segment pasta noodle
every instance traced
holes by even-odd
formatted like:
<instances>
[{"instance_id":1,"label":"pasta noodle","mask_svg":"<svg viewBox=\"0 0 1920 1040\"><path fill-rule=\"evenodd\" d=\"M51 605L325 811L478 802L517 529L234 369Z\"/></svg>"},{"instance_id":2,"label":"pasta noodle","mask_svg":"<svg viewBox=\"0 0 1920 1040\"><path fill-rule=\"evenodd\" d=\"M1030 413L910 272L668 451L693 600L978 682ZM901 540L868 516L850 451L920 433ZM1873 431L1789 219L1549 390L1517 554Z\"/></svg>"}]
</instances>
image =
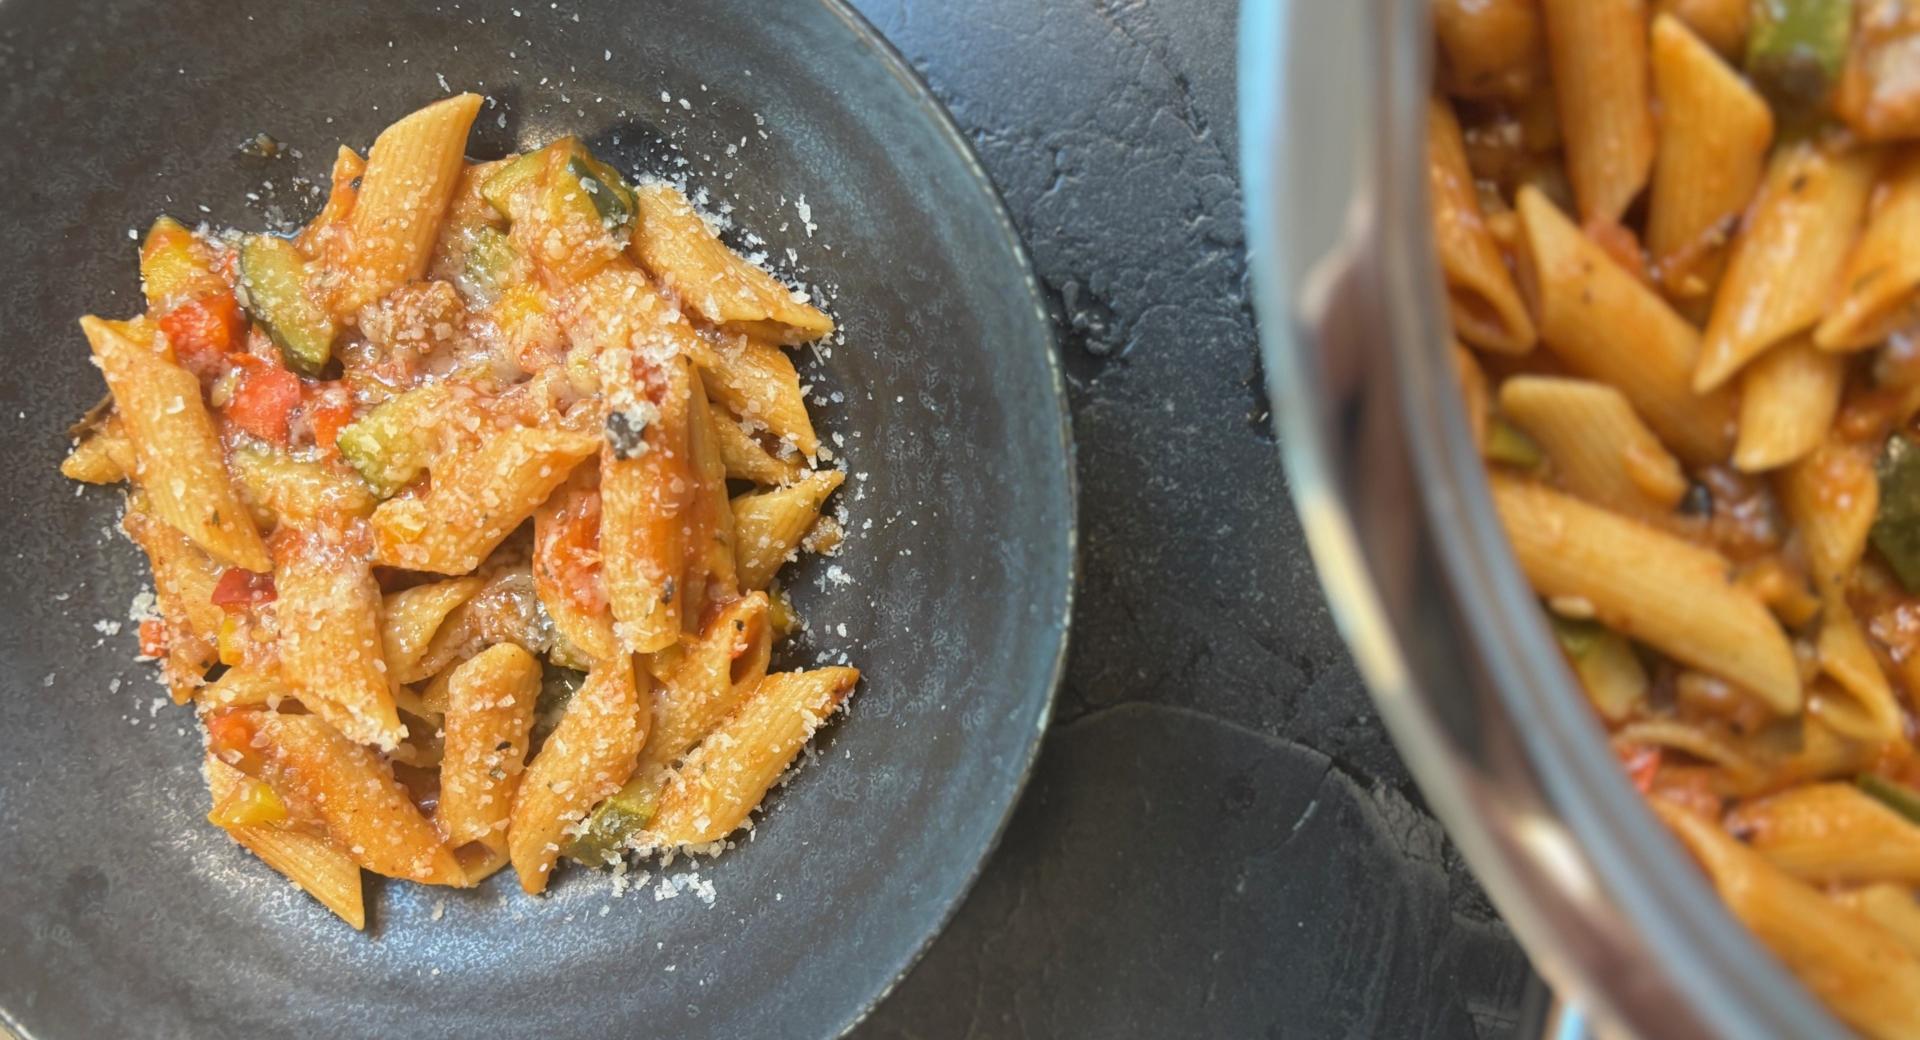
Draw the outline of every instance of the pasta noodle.
<instances>
[{"instance_id":1,"label":"pasta noodle","mask_svg":"<svg viewBox=\"0 0 1920 1040\"><path fill-rule=\"evenodd\" d=\"M1751 472L1774 469L1793 462L1814 451L1825 438L1838 412L1845 381L1845 361L1817 350L1804 337L1796 337L1774 347L1749 364L1742 376L1737 438L1732 459L1737 468Z\"/></svg>"},{"instance_id":2,"label":"pasta noodle","mask_svg":"<svg viewBox=\"0 0 1920 1040\"><path fill-rule=\"evenodd\" d=\"M771 674L760 682L746 701L695 749L665 789L650 829L653 841L664 846L699 845L720 840L740 826L811 735L850 693L860 674L853 668L828 668L815 671Z\"/></svg>"},{"instance_id":3,"label":"pasta noodle","mask_svg":"<svg viewBox=\"0 0 1920 1040\"><path fill-rule=\"evenodd\" d=\"M89 317L81 322L134 448L136 478L147 495L156 514L218 560L259 573L271 568L264 544L249 514L241 505L222 462L223 453L216 432L202 400L198 380L167 357L165 344L154 342L153 330L143 322L112 323Z\"/></svg>"},{"instance_id":4,"label":"pasta noodle","mask_svg":"<svg viewBox=\"0 0 1920 1040\"><path fill-rule=\"evenodd\" d=\"M425 274L445 209L461 174L467 133L483 101L478 94L460 94L432 104L394 123L373 143L348 220L351 237L350 263L333 305L338 313L349 314Z\"/></svg>"},{"instance_id":5,"label":"pasta noodle","mask_svg":"<svg viewBox=\"0 0 1920 1040\"><path fill-rule=\"evenodd\" d=\"M250 776L265 780L284 800L311 805L323 820L329 840L350 855L362 867L379 874L434 884L464 886L465 876L429 821L420 813L388 766L369 750L343 736L317 716L241 710L208 719L210 746L214 753Z\"/></svg>"},{"instance_id":6,"label":"pasta noodle","mask_svg":"<svg viewBox=\"0 0 1920 1040\"><path fill-rule=\"evenodd\" d=\"M365 928L365 903L360 867L348 856L325 839L286 827L260 823L223 827L227 834L356 929ZM247 777L210 754L205 760L204 771L216 806Z\"/></svg>"},{"instance_id":7,"label":"pasta noodle","mask_svg":"<svg viewBox=\"0 0 1920 1040\"><path fill-rule=\"evenodd\" d=\"M1572 371L1618 388L1643 418L1682 459L1694 463L1722 460L1731 448L1732 402L1724 395L1694 393L1691 376L1700 351L1698 333L1650 289L1617 264L1606 251L1586 237L1536 189L1523 187L1517 199L1538 286L1539 325L1543 342Z\"/></svg>"},{"instance_id":8,"label":"pasta noodle","mask_svg":"<svg viewBox=\"0 0 1920 1040\"><path fill-rule=\"evenodd\" d=\"M524 765L541 678L539 662L525 650L509 642L493 646L455 668L450 675L445 716L445 743L437 821L448 842L455 846L491 838L506 830L514 791Z\"/></svg>"},{"instance_id":9,"label":"pasta noodle","mask_svg":"<svg viewBox=\"0 0 1920 1040\"><path fill-rule=\"evenodd\" d=\"M1840 280L1841 291L1837 302L1826 312L1814 335L1815 343L1826 350L1856 350L1874 346L1916 319L1912 309L1916 292L1920 287L1920 153L1908 153L1889 174L1880 201L1873 209L1863 235L1853 249Z\"/></svg>"},{"instance_id":10,"label":"pasta noodle","mask_svg":"<svg viewBox=\"0 0 1920 1040\"><path fill-rule=\"evenodd\" d=\"M533 895L545 890L565 832L578 825L595 805L620 789L636 768L638 755L647 738L650 712L643 710L630 658L623 655L595 670L572 699L557 728L526 769L513 799L507 832L509 855L523 889Z\"/></svg>"},{"instance_id":11,"label":"pasta noodle","mask_svg":"<svg viewBox=\"0 0 1920 1040\"><path fill-rule=\"evenodd\" d=\"M1445 69L1443 79L1451 93L1466 97L1521 98L1541 84L1545 77L1541 19L1538 0L1436 0L1431 9Z\"/></svg>"},{"instance_id":12,"label":"pasta noodle","mask_svg":"<svg viewBox=\"0 0 1920 1040\"><path fill-rule=\"evenodd\" d=\"M712 323L790 343L808 342L832 333L833 321L809 303L804 295L787 288L722 243L676 187L658 181L635 189L640 213L630 247L639 262L668 289L678 291L687 304Z\"/></svg>"},{"instance_id":13,"label":"pasta noodle","mask_svg":"<svg viewBox=\"0 0 1920 1040\"><path fill-rule=\"evenodd\" d=\"M1495 502L1524 572L1543 597L1577 597L1591 604L1599 621L1678 659L1741 684L1782 715L1799 711L1802 701L1801 683L1793 653L1777 623L1753 594L1730 580L1731 565L1716 553L1558 493L1504 476L1493 481Z\"/></svg>"},{"instance_id":14,"label":"pasta noodle","mask_svg":"<svg viewBox=\"0 0 1920 1040\"><path fill-rule=\"evenodd\" d=\"M1647 222L1647 246L1664 288L1676 297L1698 297L1709 290L1733 227L1760 182L1774 127L1772 113L1758 93L1673 16L1656 17L1652 33L1652 69L1661 111Z\"/></svg>"},{"instance_id":15,"label":"pasta noodle","mask_svg":"<svg viewBox=\"0 0 1920 1040\"><path fill-rule=\"evenodd\" d=\"M1653 805L1706 870L1731 910L1848 1024L1872 1036L1909 1036L1920 1034L1920 1008L1910 997L1920 983L1920 961L1887 931L1826 901L1815 889L1784 874L1719 830L1713 823L1657 800Z\"/></svg>"},{"instance_id":16,"label":"pasta noodle","mask_svg":"<svg viewBox=\"0 0 1920 1040\"><path fill-rule=\"evenodd\" d=\"M1836 155L1814 144L1788 145L1776 154L1745 226L1736 238L1706 331L1694 386L1702 392L1713 390L1766 349L1814 325L1826 309L1866 209L1877 166L1873 154L1858 152Z\"/></svg>"},{"instance_id":17,"label":"pasta noodle","mask_svg":"<svg viewBox=\"0 0 1920 1040\"><path fill-rule=\"evenodd\" d=\"M376 561L382 565L443 574L462 574L472 570L538 507L578 464L600 448L597 438L584 434L528 427L510 430L489 439L478 452L452 461L444 480L437 480L425 495L389 499L372 514Z\"/></svg>"},{"instance_id":18,"label":"pasta noodle","mask_svg":"<svg viewBox=\"0 0 1920 1040\"><path fill-rule=\"evenodd\" d=\"M764 589L775 573L799 547L802 540L818 519L824 502L844 479L844 474L832 470L816 472L797 483L786 487L749 493L735 498L732 503L740 586L745 589Z\"/></svg>"},{"instance_id":19,"label":"pasta noodle","mask_svg":"<svg viewBox=\"0 0 1920 1040\"><path fill-rule=\"evenodd\" d=\"M1496 352L1521 353L1533 348L1536 332L1504 258L1483 217L1458 124L1449 105L1437 99L1429 103L1429 189L1433 202L1436 243L1446 283L1455 334L1473 345Z\"/></svg>"},{"instance_id":20,"label":"pasta noodle","mask_svg":"<svg viewBox=\"0 0 1920 1040\"><path fill-rule=\"evenodd\" d=\"M320 528L292 533L275 570L283 678L299 694L303 704L351 739L392 750L407 734L397 714L380 625L381 600L368 558L365 530Z\"/></svg>"},{"instance_id":21,"label":"pasta noodle","mask_svg":"<svg viewBox=\"0 0 1920 1040\"><path fill-rule=\"evenodd\" d=\"M1596 503L1625 511L1663 512L1674 508L1688 488L1679 464L1635 414L1623 395L1603 383L1551 377L1515 376L1501 385L1500 406L1503 412L1542 445L1569 489Z\"/></svg>"},{"instance_id":22,"label":"pasta noodle","mask_svg":"<svg viewBox=\"0 0 1920 1040\"><path fill-rule=\"evenodd\" d=\"M1819 883L1920 882L1920 827L1849 783L1821 783L1801 786L1742 805L1728 820L1728 826L1774 866L1800 879Z\"/></svg>"},{"instance_id":23,"label":"pasta noodle","mask_svg":"<svg viewBox=\"0 0 1920 1040\"><path fill-rule=\"evenodd\" d=\"M1644 0L1542 0L1553 78L1567 154L1567 171L1583 220L1618 221L1645 184L1654 156L1654 127L1649 95L1648 43Z\"/></svg>"}]
</instances>

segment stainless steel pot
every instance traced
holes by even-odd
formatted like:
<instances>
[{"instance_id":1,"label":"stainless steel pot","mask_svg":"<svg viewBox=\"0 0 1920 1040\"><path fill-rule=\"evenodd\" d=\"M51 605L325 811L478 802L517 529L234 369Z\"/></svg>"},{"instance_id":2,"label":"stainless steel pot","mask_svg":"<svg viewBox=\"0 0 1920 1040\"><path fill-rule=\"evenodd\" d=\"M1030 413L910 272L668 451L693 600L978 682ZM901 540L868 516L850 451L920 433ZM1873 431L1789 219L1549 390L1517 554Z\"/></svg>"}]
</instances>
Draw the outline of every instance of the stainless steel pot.
<instances>
[{"instance_id":1,"label":"stainless steel pot","mask_svg":"<svg viewBox=\"0 0 1920 1040\"><path fill-rule=\"evenodd\" d=\"M1838 1036L1846 1033L1723 909L1712 889L1627 783L1510 555L1469 432L1447 349L1448 332L1427 207L1424 122L1431 48L1425 0L1247 0L1242 9L1239 62L1241 152L1252 274L1268 382L1292 491L1326 594L1398 749L1485 888L1560 997L1588 1010L1601 1029L1650 1036Z\"/></svg>"}]
</instances>

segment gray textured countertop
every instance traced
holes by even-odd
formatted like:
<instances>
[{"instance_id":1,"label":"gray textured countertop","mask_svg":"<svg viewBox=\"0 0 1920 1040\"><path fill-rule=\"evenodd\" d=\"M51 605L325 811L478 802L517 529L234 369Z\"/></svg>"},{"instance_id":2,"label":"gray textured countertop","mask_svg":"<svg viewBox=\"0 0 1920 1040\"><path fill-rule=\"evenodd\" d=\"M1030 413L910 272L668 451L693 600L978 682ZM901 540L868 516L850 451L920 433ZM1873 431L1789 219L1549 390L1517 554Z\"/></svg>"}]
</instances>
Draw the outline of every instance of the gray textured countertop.
<instances>
[{"instance_id":1,"label":"gray textured countertop","mask_svg":"<svg viewBox=\"0 0 1920 1040\"><path fill-rule=\"evenodd\" d=\"M1079 454L1082 567L1068 676L1040 767L1000 850L945 936L858 1033L862 1038L1048 1036L1509 1036L1529 976L1523 956L1414 790L1372 710L1325 606L1290 506L1265 407L1245 280L1234 123L1234 4L1228 0L977 0L855 0L955 113L1000 188L1057 308Z\"/></svg>"}]
</instances>

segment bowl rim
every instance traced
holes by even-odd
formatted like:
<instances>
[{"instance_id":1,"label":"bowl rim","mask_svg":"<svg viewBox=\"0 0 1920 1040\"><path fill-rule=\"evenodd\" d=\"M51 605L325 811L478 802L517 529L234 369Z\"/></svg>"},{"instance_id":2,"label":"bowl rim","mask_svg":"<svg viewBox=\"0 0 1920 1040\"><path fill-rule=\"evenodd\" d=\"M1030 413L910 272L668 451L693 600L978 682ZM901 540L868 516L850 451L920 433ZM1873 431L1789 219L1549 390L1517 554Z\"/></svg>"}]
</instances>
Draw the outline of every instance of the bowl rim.
<instances>
[{"instance_id":1,"label":"bowl rim","mask_svg":"<svg viewBox=\"0 0 1920 1040\"><path fill-rule=\"evenodd\" d=\"M989 204L999 238L1015 259L1044 340L1044 362L1048 375L1048 389L1058 422L1067 510L1064 531L1065 566L1060 599L1047 624L1056 634L1055 649L1034 727L1021 753L1011 788L987 842L979 848L965 878L936 915L932 927L897 968L834 1034L848 1036L897 988L949 926L998 849L1031 782L1046 734L1050 727L1065 674L1080 567L1078 460L1065 379L1059 353L1059 333L1039 283L1030 252L1014 225L1007 202L954 118L904 56L849 0L818 0L895 78L938 135L953 149L970 179Z\"/></svg>"}]
</instances>

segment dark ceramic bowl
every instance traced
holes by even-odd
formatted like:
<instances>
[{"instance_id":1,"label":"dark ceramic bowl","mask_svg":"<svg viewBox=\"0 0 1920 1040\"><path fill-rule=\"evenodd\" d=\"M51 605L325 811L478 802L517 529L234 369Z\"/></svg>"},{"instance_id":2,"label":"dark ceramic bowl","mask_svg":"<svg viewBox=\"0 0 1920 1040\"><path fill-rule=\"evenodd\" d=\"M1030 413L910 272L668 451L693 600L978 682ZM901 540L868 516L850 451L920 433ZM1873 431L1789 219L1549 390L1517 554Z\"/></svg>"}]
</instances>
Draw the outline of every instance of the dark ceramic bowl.
<instances>
[{"instance_id":1,"label":"dark ceramic bowl","mask_svg":"<svg viewBox=\"0 0 1920 1040\"><path fill-rule=\"evenodd\" d=\"M0 389L11 444L0 460L11 502L0 605L0 1020L25 1038L314 1036L814 1037L846 1031L886 992L957 905L1015 801L1047 719L1065 638L1073 553L1070 448L1048 322L1010 223L963 141L919 82L858 17L833 0L688 0L684 3L258 3L12 0L0 6L0 119L13 143L0 157L0 306L9 354ZM523 897L508 874L467 892L375 883L369 931L350 930L205 823L198 730L133 657L129 603L148 580L135 550L114 533L119 494L76 490L56 475L66 425L102 392L74 320L86 311L124 317L140 308L132 230L162 213L246 228L310 217L337 141L364 147L387 121L452 89L489 94L471 149L481 158L573 131L628 171L686 172L784 267L824 289L847 340L802 368L830 403L816 411L824 436L848 462L852 538L838 560L805 563L791 581L813 634L793 659L844 652L867 672L849 716L821 734L815 759L777 794L752 840L716 861L670 866L701 879L663 892L661 870L618 897L607 874L571 870L545 899ZM235 146L263 130L297 151L273 160L242 154Z\"/></svg>"}]
</instances>

